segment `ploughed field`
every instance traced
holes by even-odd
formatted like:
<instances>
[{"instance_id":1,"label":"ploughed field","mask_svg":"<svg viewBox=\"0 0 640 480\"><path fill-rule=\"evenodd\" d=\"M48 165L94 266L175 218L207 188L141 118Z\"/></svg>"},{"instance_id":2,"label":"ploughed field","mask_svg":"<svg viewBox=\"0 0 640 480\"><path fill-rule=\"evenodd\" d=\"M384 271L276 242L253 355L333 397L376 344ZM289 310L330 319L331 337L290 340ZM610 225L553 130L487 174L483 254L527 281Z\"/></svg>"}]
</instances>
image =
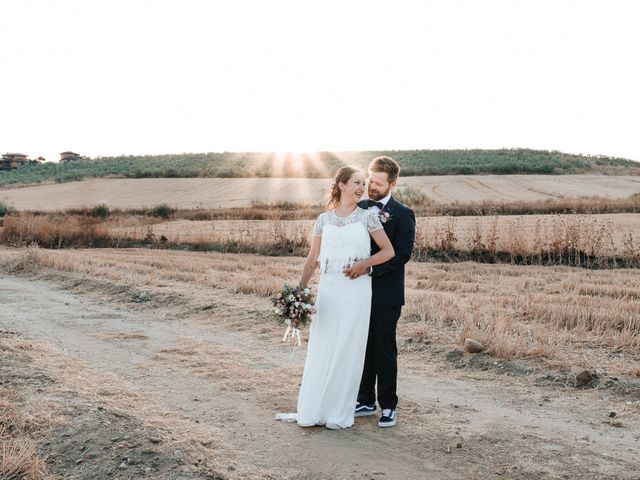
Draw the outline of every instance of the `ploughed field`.
<instances>
[{"instance_id":1,"label":"ploughed field","mask_svg":"<svg viewBox=\"0 0 640 480\"><path fill-rule=\"evenodd\" d=\"M104 204L112 208L146 208L165 203L178 209L197 208L245 207L256 201L267 203L286 202L319 204L324 203L330 179L279 178L146 178L142 179L97 179L66 183L56 183L16 188L8 187L0 188L0 200L19 210L51 211L87 207ZM432 201L438 203L453 203L531 201L576 197L627 198L640 192L640 177L634 176L594 175L460 175L401 177L399 186L413 187L421 191Z\"/></svg>"}]
</instances>

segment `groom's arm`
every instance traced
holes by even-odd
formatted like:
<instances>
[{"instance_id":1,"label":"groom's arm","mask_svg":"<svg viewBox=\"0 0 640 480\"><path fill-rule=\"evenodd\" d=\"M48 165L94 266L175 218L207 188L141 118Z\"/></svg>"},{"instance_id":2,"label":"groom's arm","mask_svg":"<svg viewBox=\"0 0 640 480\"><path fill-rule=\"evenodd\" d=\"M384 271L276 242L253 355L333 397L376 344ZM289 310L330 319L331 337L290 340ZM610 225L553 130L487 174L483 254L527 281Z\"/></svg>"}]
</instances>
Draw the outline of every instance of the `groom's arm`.
<instances>
[{"instance_id":1,"label":"groom's arm","mask_svg":"<svg viewBox=\"0 0 640 480\"><path fill-rule=\"evenodd\" d=\"M416 226L415 215L412 209L407 209L407 212L398 219L398 224L396 232L396 241L394 244L395 256L390 260L382 264L373 267L371 276L376 277L384 275L407 263L411 258L415 240L415 232Z\"/></svg>"}]
</instances>

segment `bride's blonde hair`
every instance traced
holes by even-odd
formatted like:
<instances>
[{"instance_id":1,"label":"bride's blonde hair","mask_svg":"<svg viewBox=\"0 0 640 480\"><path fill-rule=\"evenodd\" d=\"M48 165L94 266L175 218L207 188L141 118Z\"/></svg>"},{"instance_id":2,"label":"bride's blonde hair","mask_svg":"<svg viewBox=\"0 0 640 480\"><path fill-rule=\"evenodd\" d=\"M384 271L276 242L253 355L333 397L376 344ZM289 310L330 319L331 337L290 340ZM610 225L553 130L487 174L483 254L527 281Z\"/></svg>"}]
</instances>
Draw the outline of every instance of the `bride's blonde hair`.
<instances>
[{"instance_id":1,"label":"bride's blonde hair","mask_svg":"<svg viewBox=\"0 0 640 480\"><path fill-rule=\"evenodd\" d=\"M341 191L339 188L340 183L346 184L356 172L364 173L362 169L352 166L342 166L336 173L330 188L329 195L329 199L327 204L327 208L335 208L339 202L341 197Z\"/></svg>"}]
</instances>

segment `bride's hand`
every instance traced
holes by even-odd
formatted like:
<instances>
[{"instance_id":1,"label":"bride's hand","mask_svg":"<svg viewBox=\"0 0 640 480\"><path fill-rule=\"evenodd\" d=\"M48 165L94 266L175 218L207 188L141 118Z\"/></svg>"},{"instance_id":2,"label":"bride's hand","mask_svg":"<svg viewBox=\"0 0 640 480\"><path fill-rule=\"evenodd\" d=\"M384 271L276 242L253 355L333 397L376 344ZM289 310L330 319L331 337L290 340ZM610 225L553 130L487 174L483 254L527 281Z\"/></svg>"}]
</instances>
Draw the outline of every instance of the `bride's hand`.
<instances>
[{"instance_id":1,"label":"bride's hand","mask_svg":"<svg viewBox=\"0 0 640 480\"><path fill-rule=\"evenodd\" d=\"M352 265L351 267L348 267L343 271L345 275L351 279L355 279L363 275L368 273L368 266L366 260L360 260Z\"/></svg>"}]
</instances>

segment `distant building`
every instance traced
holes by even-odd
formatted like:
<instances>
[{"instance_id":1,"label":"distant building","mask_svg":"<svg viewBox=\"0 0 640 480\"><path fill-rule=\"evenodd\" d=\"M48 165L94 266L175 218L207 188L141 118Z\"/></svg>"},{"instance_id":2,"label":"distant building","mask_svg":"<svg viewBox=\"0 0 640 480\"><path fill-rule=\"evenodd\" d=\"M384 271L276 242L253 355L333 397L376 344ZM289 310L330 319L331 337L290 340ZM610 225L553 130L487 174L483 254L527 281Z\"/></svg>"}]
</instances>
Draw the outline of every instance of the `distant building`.
<instances>
[{"instance_id":1,"label":"distant building","mask_svg":"<svg viewBox=\"0 0 640 480\"><path fill-rule=\"evenodd\" d=\"M5 153L0 159L0 170L4 170L13 169L17 168L28 162L27 155L18 153Z\"/></svg>"},{"instance_id":2,"label":"distant building","mask_svg":"<svg viewBox=\"0 0 640 480\"><path fill-rule=\"evenodd\" d=\"M71 151L65 151L67 152L62 152L60 153L61 159L60 157L60 162L63 162L75 160L82 158L79 154Z\"/></svg>"}]
</instances>

